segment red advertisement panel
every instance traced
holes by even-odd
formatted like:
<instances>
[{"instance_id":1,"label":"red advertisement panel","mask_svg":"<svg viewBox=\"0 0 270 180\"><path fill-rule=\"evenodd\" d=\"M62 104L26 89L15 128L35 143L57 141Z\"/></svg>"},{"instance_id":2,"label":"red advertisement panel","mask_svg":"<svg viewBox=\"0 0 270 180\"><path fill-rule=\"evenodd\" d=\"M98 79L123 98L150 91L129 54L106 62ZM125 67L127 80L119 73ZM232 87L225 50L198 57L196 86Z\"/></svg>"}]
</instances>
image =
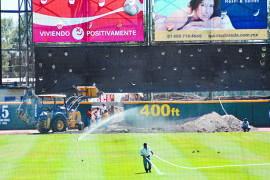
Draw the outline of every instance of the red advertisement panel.
<instances>
[{"instance_id":1,"label":"red advertisement panel","mask_svg":"<svg viewBox=\"0 0 270 180\"><path fill-rule=\"evenodd\" d=\"M143 18L143 0L33 0L33 40L35 43L42 42L110 42L133 41L144 41Z\"/></svg>"}]
</instances>

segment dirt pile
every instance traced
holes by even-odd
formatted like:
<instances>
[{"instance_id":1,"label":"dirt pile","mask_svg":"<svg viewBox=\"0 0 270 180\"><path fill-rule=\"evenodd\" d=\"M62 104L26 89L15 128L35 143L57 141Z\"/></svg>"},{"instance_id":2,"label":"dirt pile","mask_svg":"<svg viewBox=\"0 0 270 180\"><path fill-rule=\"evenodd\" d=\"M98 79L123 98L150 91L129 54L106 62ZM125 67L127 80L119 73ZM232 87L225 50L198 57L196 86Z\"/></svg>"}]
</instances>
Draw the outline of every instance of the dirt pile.
<instances>
[{"instance_id":1,"label":"dirt pile","mask_svg":"<svg viewBox=\"0 0 270 180\"><path fill-rule=\"evenodd\" d=\"M238 119L232 115L226 115L222 116L215 112L211 112L213 113L207 114L193 121L190 121L180 125L179 126L178 128L180 128L182 132L229 132L242 131L242 121ZM256 131L256 127L251 126L251 131Z\"/></svg>"},{"instance_id":2,"label":"dirt pile","mask_svg":"<svg viewBox=\"0 0 270 180\"><path fill-rule=\"evenodd\" d=\"M201 116L202 117L184 119L175 121L164 121L163 124L161 123L152 124L152 126L144 127L129 126L128 124L123 123L123 121L113 122L109 125L109 129L105 130L106 129L100 129L95 132L98 133L165 133L188 132L204 132L208 133L219 132L231 132L242 131L242 121L238 119L232 115L226 115L222 116L215 112L212 113ZM251 126L251 131L256 131L255 127Z\"/></svg>"}]
</instances>

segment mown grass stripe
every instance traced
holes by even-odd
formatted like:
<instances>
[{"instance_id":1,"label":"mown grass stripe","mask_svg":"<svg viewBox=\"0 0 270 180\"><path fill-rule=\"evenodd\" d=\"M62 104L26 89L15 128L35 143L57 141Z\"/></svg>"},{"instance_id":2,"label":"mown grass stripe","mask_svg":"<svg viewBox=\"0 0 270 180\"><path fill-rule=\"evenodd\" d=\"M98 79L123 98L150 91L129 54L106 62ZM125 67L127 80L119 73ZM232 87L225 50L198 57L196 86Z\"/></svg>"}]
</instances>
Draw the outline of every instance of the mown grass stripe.
<instances>
[{"instance_id":1,"label":"mown grass stripe","mask_svg":"<svg viewBox=\"0 0 270 180\"><path fill-rule=\"evenodd\" d=\"M100 142L100 147L104 160L103 169L104 167L104 175L110 179L133 179L135 175L136 170L138 166L139 165L137 160L139 156L138 149L137 147L136 149L136 143L134 143L134 136L132 135L120 134L108 134L106 135L102 135L101 134L99 144Z\"/></svg>"},{"instance_id":2,"label":"mown grass stripe","mask_svg":"<svg viewBox=\"0 0 270 180\"><path fill-rule=\"evenodd\" d=\"M103 157L100 150L99 143L99 134L90 134L85 136L84 140L78 141L78 139L79 135L73 135L70 135L69 141L69 145L65 154L65 162L68 166L67 172L66 173L62 173L63 175L62 176L57 178L58 179L78 179L76 178L80 177L83 179L94 179L92 178L100 179L104 179L102 175L103 173L104 175L103 168L103 163L104 165Z\"/></svg>"},{"instance_id":3,"label":"mown grass stripe","mask_svg":"<svg viewBox=\"0 0 270 180\"><path fill-rule=\"evenodd\" d=\"M188 167L197 167L200 165L205 165L204 159L200 157L202 156L201 150L202 152L201 144L200 144L194 139L193 138L190 133L185 133L187 134L176 134L168 136L167 137L167 141L170 142L173 147L179 151L178 153L173 153L173 157L167 157L169 158L162 157L168 161L181 166ZM204 170L198 169L185 169L177 167L173 168L178 170L182 169L181 174L183 174L184 179L209 179L209 175L206 173L204 173ZM177 162L178 157L180 154L180 158ZM199 152L196 151L198 150Z\"/></svg>"},{"instance_id":4,"label":"mown grass stripe","mask_svg":"<svg viewBox=\"0 0 270 180\"><path fill-rule=\"evenodd\" d=\"M248 133L235 133L238 134L237 137L233 138L232 141L245 149L247 149L253 153L256 154L261 157L260 160L257 156L256 160L260 161L265 159L265 156L269 158L270 158L269 147L270 149L270 135L269 133L261 132L252 132ZM262 135L264 136L261 136Z\"/></svg>"},{"instance_id":5,"label":"mown grass stripe","mask_svg":"<svg viewBox=\"0 0 270 180\"><path fill-rule=\"evenodd\" d=\"M38 140L40 138L37 136L30 137L26 135L1 135L0 138L0 167L1 171L0 175L0 179L12 179L13 176L18 173L18 169L21 165L21 160L30 152L32 148ZM25 141L25 139L27 139L30 138L30 141Z\"/></svg>"},{"instance_id":6,"label":"mown grass stripe","mask_svg":"<svg viewBox=\"0 0 270 180\"><path fill-rule=\"evenodd\" d=\"M258 163L256 164L265 163L270 163L270 155L269 151L270 145L270 138L269 133L260 132L256 132L244 133L238 132L240 133L234 133L235 135L233 139L229 138L232 143L238 144L239 147L241 147L241 156L245 158L245 162L244 163L247 161L251 163ZM253 177L256 177L256 179L270 179L265 177L270 177L270 171L269 173L270 164L266 165L268 166L252 166L244 167L248 174L253 175ZM268 138L268 142L266 139L260 140L259 141L258 135L260 138L262 133L263 134Z\"/></svg>"},{"instance_id":7,"label":"mown grass stripe","mask_svg":"<svg viewBox=\"0 0 270 180\"><path fill-rule=\"evenodd\" d=\"M66 148L68 144L66 140L67 136L54 134L52 135L30 135L29 134L29 138L26 138L25 141L26 144L31 142L31 136L37 136L38 138L35 144L24 158L20 161L20 165L16 170L17 173L12 177L15 179L47 179L54 180L59 174L59 176L63 173L63 169L65 166L64 161Z\"/></svg>"},{"instance_id":8,"label":"mown grass stripe","mask_svg":"<svg viewBox=\"0 0 270 180\"><path fill-rule=\"evenodd\" d=\"M197 146L192 143L190 143L190 139L184 138L175 134L167 134L161 137L164 138L164 142L168 142L163 146L164 150L162 157L164 157L164 159L172 161L176 164L181 166L185 166L192 167L193 165L192 159L188 158L187 153L192 153L193 149ZM204 180L205 179L209 179L199 170L193 170L185 169L177 167L170 165L169 167L168 165L168 170L178 171L181 175L181 179L200 179ZM171 151L168 155L167 151L167 148Z\"/></svg>"},{"instance_id":9,"label":"mown grass stripe","mask_svg":"<svg viewBox=\"0 0 270 180\"><path fill-rule=\"evenodd\" d=\"M179 138L180 140L185 142L186 138L190 139L190 143L194 144L195 143L197 147L197 149L193 149L193 150L188 148L185 150L183 150L183 154L187 157L185 158L188 159L192 162L192 166L187 166L186 164L186 167L205 167L219 165L223 165L229 164L231 163L231 159L224 158L223 154L217 154L217 151L210 146L214 143L214 139L208 139L212 137L207 135L209 134L180 134L180 135L170 140L173 144L179 148L181 148L178 143L180 143ZM241 175L245 176L242 172L241 168L227 167L221 170L227 173L222 173L221 171L222 177L232 178L234 177L230 177L230 174ZM217 175L218 170L208 169L199 169L201 173L203 173L207 178L208 179L215 179L218 174ZM181 140L181 135L186 135L183 140L182 138ZM199 152L196 151L198 150Z\"/></svg>"},{"instance_id":10,"label":"mown grass stripe","mask_svg":"<svg viewBox=\"0 0 270 180\"><path fill-rule=\"evenodd\" d=\"M1 168L9 171L9 173L1 172L0 179L48 179L52 180L67 179L153 179L171 179L192 180L211 179L209 180L226 179L251 179L266 180L270 175L270 166L225 167L221 167L208 169L183 169L163 162L152 156L152 160L159 170L165 174L161 175L157 174L153 168L151 174L144 173L142 159L139 155L139 151L143 143L147 142L151 148L157 155L166 160L175 164L188 167L196 167L241 164L251 164L255 162L259 162L263 157L266 163L270 158L267 152L269 145L269 133L253 132L255 133L202 133L142 134L92 134L88 135L81 141L76 141L80 134L59 134L37 135L24 135L0 136L0 161ZM5 164L10 161L11 166ZM244 156L248 156L247 160Z\"/></svg>"},{"instance_id":11,"label":"mown grass stripe","mask_svg":"<svg viewBox=\"0 0 270 180\"><path fill-rule=\"evenodd\" d=\"M229 165L238 165L238 166L227 168L222 168L221 166L220 170L225 170L228 172L227 174L231 173L237 175L238 178L234 178L236 179L240 178L240 179L244 178L259 179L257 172L253 171L257 169L265 168L267 166L262 166L260 167L255 165L253 166L245 166L247 164L260 164L267 163L267 161L263 160L259 154L255 153L252 152L248 146L243 146L243 143L236 143L237 140L238 142L242 140L242 136L243 136L247 135L244 133L238 132L240 133L215 133L216 135L214 136L210 134L205 134L202 136L198 136L202 143L206 145L211 149L217 150L221 151L222 158L230 163ZM211 141L207 141L206 138L202 139L204 135L207 139L211 137ZM243 166L239 166L239 165L243 165Z\"/></svg>"}]
</instances>

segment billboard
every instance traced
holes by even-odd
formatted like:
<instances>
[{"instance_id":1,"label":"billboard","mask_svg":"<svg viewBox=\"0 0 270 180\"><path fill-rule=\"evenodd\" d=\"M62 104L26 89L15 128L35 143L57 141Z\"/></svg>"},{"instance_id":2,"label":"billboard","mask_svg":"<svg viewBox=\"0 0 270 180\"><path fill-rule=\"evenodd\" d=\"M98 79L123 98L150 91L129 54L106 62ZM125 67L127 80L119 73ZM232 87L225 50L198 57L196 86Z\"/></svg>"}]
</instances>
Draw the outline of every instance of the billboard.
<instances>
[{"instance_id":1,"label":"billboard","mask_svg":"<svg viewBox=\"0 0 270 180\"><path fill-rule=\"evenodd\" d=\"M110 42L133 41L144 41L143 18L143 0L33 0L33 43L44 42Z\"/></svg>"},{"instance_id":2,"label":"billboard","mask_svg":"<svg viewBox=\"0 0 270 180\"><path fill-rule=\"evenodd\" d=\"M267 39L267 0L176 0L172 1L164 0L154 0L155 5L154 8L155 16L154 20L155 24L155 41L202 41L206 40L211 41L216 40L220 41L241 40L262 40Z\"/></svg>"}]
</instances>

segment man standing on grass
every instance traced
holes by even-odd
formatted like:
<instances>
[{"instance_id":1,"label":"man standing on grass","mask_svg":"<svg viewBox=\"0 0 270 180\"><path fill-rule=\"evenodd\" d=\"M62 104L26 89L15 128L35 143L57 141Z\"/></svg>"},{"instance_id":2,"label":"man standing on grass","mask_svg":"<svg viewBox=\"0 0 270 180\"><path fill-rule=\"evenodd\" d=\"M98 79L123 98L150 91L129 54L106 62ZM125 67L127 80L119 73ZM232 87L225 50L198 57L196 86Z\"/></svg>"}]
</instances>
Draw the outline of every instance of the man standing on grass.
<instances>
[{"instance_id":1,"label":"man standing on grass","mask_svg":"<svg viewBox=\"0 0 270 180\"><path fill-rule=\"evenodd\" d=\"M140 154L143 158L143 162L146 173L150 172L151 174L151 163L150 154L154 155L152 154L154 154L150 148L151 147L147 146L147 143L144 143L143 146L140 151ZM147 166L148 163L148 168Z\"/></svg>"}]
</instances>

